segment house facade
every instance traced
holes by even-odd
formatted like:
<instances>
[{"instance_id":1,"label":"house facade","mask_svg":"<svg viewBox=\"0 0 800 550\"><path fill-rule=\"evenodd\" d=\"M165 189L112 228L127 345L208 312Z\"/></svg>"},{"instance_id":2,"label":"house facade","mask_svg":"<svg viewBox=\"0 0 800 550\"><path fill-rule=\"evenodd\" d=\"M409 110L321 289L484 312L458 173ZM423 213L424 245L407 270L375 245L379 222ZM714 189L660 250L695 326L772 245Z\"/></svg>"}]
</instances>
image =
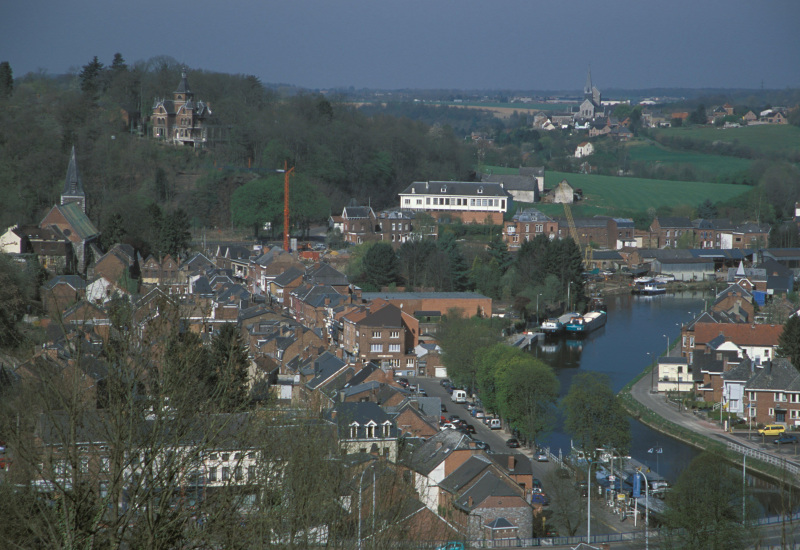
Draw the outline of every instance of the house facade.
<instances>
[{"instance_id":1,"label":"house facade","mask_svg":"<svg viewBox=\"0 0 800 550\"><path fill-rule=\"evenodd\" d=\"M465 223L489 223L500 225L513 200L502 183L484 182L458 182L428 181L426 182L414 182L399 194L401 209L426 212L438 219L445 216L461 219Z\"/></svg>"}]
</instances>

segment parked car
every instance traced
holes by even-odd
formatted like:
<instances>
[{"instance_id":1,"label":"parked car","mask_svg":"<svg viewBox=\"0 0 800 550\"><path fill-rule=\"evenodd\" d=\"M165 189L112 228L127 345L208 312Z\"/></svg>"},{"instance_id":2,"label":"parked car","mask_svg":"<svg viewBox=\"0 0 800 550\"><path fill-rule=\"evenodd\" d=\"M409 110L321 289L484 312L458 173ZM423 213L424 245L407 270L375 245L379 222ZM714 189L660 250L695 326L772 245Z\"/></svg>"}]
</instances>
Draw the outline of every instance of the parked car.
<instances>
[{"instance_id":1,"label":"parked car","mask_svg":"<svg viewBox=\"0 0 800 550\"><path fill-rule=\"evenodd\" d=\"M448 412L445 404L443 402L441 405L441 412Z\"/></svg>"},{"instance_id":2,"label":"parked car","mask_svg":"<svg viewBox=\"0 0 800 550\"><path fill-rule=\"evenodd\" d=\"M771 425L765 425L764 428L758 430L758 433L762 435L779 435L785 432L785 427L781 425L777 424L773 424Z\"/></svg>"},{"instance_id":3,"label":"parked car","mask_svg":"<svg viewBox=\"0 0 800 550\"><path fill-rule=\"evenodd\" d=\"M436 550L465 550L464 544L460 542L449 542L445 544L437 547Z\"/></svg>"},{"instance_id":4,"label":"parked car","mask_svg":"<svg viewBox=\"0 0 800 550\"><path fill-rule=\"evenodd\" d=\"M474 440L475 446L479 449L488 451L491 450L490 445L480 440Z\"/></svg>"},{"instance_id":5,"label":"parked car","mask_svg":"<svg viewBox=\"0 0 800 550\"><path fill-rule=\"evenodd\" d=\"M540 450L536 452L535 458L537 462L548 462L549 460L548 456L544 451Z\"/></svg>"},{"instance_id":6,"label":"parked car","mask_svg":"<svg viewBox=\"0 0 800 550\"><path fill-rule=\"evenodd\" d=\"M468 433L470 434L474 434L476 433L476 429L471 425L469 424L465 424L465 428Z\"/></svg>"},{"instance_id":7,"label":"parked car","mask_svg":"<svg viewBox=\"0 0 800 550\"><path fill-rule=\"evenodd\" d=\"M519 441L515 438L511 438L506 441L506 446L510 448L519 448L520 446Z\"/></svg>"},{"instance_id":8,"label":"parked car","mask_svg":"<svg viewBox=\"0 0 800 550\"><path fill-rule=\"evenodd\" d=\"M420 387L419 389L418 387L418 394L424 397L427 397L428 395L425 389Z\"/></svg>"},{"instance_id":9,"label":"parked car","mask_svg":"<svg viewBox=\"0 0 800 550\"><path fill-rule=\"evenodd\" d=\"M533 478L532 481L532 487L535 492L541 491L542 487L541 481L537 478Z\"/></svg>"},{"instance_id":10,"label":"parked car","mask_svg":"<svg viewBox=\"0 0 800 550\"><path fill-rule=\"evenodd\" d=\"M774 441L775 444L798 444L798 439L795 435L783 433L777 438Z\"/></svg>"},{"instance_id":11,"label":"parked car","mask_svg":"<svg viewBox=\"0 0 800 550\"><path fill-rule=\"evenodd\" d=\"M488 424L488 427L493 430L499 430L502 428L502 424L501 420L497 418L493 418L492 420L491 418Z\"/></svg>"},{"instance_id":12,"label":"parked car","mask_svg":"<svg viewBox=\"0 0 800 550\"><path fill-rule=\"evenodd\" d=\"M483 410L478 408L479 409L474 409L472 415L476 418L481 419L485 417L485 414Z\"/></svg>"},{"instance_id":13,"label":"parked car","mask_svg":"<svg viewBox=\"0 0 800 550\"><path fill-rule=\"evenodd\" d=\"M404 387L408 387L409 385L409 381L407 378L403 377L400 377L396 379L397 383Z\"/></svg>"},{"instance_id":14,"label":"parked car","mask_svg":"<svg viewBox=\"0 0 800 550\"><path fill-rule=\"evenodd\" d=\"M450 385L452 384L448 378L444 378L440 381L440 385L443 387Z\"/></svg>"}]
</instances>

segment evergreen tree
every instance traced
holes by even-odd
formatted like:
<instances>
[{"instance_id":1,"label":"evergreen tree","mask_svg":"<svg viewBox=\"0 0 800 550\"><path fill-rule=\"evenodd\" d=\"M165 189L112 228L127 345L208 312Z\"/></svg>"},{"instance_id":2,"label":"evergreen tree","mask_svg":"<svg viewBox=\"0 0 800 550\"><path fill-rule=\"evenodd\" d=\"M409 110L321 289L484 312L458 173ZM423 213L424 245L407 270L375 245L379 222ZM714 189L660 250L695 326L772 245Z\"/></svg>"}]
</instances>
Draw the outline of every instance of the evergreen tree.
<instances>
[{"instance_id":1,"label":"evergreen tree","mask_svg":"<svg viewBox=\"0 0 800 550\"><path fill-rule=\"evenodd\" d=\"M92 60L81 68L82 70L79 75L81 90L85 93L92 96L96 95L101 89L101 79L104 69L104 65L99 61L97 56L94 56Z\"/></svg>"},{"instance_id":2,"label":"evergreen tree","mask_svg":"<svg viewBox=\"0 0 800 550\"><path fill-rule=\"evenodd\" d=\"M775 353L780 357L789 358L795 367L800 371L800 317L793 315L786 322L783 327L783 330L779 338L779 345Z\"/></svg>"},{"instance_id":3,"label":"evergreen tree","mask_svg":"<svg viewBox=\"0 0 800 550\"><path fill-rule=\"evenodd\" d=\"M706 199L704 202L699 205L697 211L698 217L708 220L713 219L717 217L718 213L717 207L712 203L710 199Z\"/></svg>"},{"instance_id":4,"label":"evergreen tree","mask_svg":"<svg viewBox=\"0 0 800 550\"><path fill-rule=\"evenodd\" d=\"M400 282L400 264L396 253L390 244L386 242L378 242L369 248L362 261L362 276L364 284L378 291L382 288Z\"/></svg>"},{"instance_id":5,"label":"evergreen tree","mask_svg":"<svg viewBox=\"0 0 800 550\"><path fill-rule=\"evenodd\" d=\"M4 61L0 63L0 99L10 97L13 91L14 84L13 73L9 61Z\"/></svg>"},{"instance_id":6,"label":"evergreen tree","mask_svg":"<svg viewBox=\"0 0 800 550\"><path fill-rule=\"evenodd\" d=\"M106 250L118 243L121 243L126 233L121 214L117 212L108 217L101 233L102 243Z\"/></svg>"},{"instance_id":7,"label":"evergreen tree","mask_svg":"<svg viewBox=\"0 0 800 550\"><path fill-rule=\"evenodd\" d=\"M163 221L161 229L161 251L176 257L189 247L191 240L190 223L187 213L180 208L170 213Z\"/></svg>"},{"instance_id":8,"label":"evergreen tree","mask_svg":"<svg viewBox=\"0 0 800 550\"><path fill-rule=\"evenodd\" d=\"M465 259L458 244L454 233L447 231L438 239L437 247L446 254L449 265L449 278L450 288L443 290L460 291L468 290L469 286L468 267Z\"/></svg>"},{"instance_id":9,"label":"evergreen tree","mask_svg":"<svg viewBox=\"0 0 800 550\"><path fill-rule=\"evenodd\" d=\"M213 389L214 398L219 404L222 410L231 411L238 409L246 404L249 360L246 346L237 325L232 323L225 323L214 336L211 346L211 355L210 359L211 367L207 380Z\"/></svg>"},{"instance_id":10,"label":"evergreen tree","mask_svg":"<svg viewBox=\"0 0 800 550\"><path fill-rule=\"evenodd\" d=\"M511 265L513 261L513 259L508 251L508 247L500 235L495 235L492 239L487 250L492 259L495 260L496 264L500 270L501 275L505 273Z\"/></svg>"},{"instance_id":11,"label":"evergreen tree","mask_svg":"<svg viewBox=\"0 0 800 550\"><path fill-rule=\"evenodd\" d=\"M118 72L127 71L128 67L124 59L120 53L115 53L112 61L111 68L112 72Z\"/></svg>"}]
</instances>

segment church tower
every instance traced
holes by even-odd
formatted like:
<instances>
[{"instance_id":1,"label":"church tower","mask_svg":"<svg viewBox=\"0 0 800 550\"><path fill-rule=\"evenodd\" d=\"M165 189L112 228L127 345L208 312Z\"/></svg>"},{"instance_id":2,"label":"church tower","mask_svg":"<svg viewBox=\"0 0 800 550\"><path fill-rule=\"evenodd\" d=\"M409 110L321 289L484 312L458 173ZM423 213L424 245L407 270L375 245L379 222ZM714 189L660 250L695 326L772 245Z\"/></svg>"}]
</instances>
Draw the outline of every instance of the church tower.
<instances>
[{"instance_id":1,"label":"church tower","mask_svg":"<svg viewBox=\"0 0 800 550\"><path fill-rule=\"evenodd\" d=\"M584 99L593 100L593 89L591 75L591 67L588 70L586 82L584 88Z\"/></svg>"},{"instance_id":2,"label":"church tower","mask_svg":"<svg viewBox=\"0 0 800 550\"><path fill-rule=\"evenodd\" d=\"M187 102L191 102L194 94L190 89L186 72L183 70L181 76L181 80L178 87L174 92L174 100L175 112L178 112Z\"/></svg>"},{"instance_id":3,"label":"church tower","mask_svg":"<svg viewBox=\"0 0 800 550\"><path fill-rule=\"evenodd\" d=\"M61 206L73 202L79 203L82 211L85 213L86 209L85 199L85 195L80 177L77 168L75 148L73 144L67 172L64 189L61 195Z\"/></svg>"}]
</instances>

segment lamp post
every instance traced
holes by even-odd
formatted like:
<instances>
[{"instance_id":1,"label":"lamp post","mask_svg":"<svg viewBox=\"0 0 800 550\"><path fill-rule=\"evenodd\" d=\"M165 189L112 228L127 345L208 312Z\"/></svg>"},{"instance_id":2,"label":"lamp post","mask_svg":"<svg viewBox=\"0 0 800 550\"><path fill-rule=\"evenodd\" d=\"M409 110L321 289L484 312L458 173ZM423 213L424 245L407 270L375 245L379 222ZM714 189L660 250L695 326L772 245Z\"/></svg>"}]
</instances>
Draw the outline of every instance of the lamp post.
<instances>
[{"instance_id":1,"label":"lamp post","mask_svg":"<svg viewBox=\"0 0 800 550\"><path fill-rule=\"evenodd\" d=\"M651 393L655 393L655 378L656 364L654 360L653 354L650 352L646 352L646 354L650 360L651 364Z\"/></svg>"},{"instance_id":2,"label":"lamp post","mask_svg":"<svg viewBox=\"0 0 800 550\"><path fill-rule=\"evenodd\" d=\"M358 524L358 549L362 550L362 492L364 475L369 470L365 468L361 475L359 485L359 501ZM372 502L373 510L373 526L374 528L375 506L375 465L372 463L373 483L373 504ZM373 531L373 537L374 535L374 529Z\"/></svg>"},{"instance_id":3,"label":"lamp post","mask_svg":"<svg viewBox=\"0 0 800 550\"><path fill-rule=\"evenodd\" d=\"M645 527L645 536L646 544L645 549L649 550L649 484L646 475L641 470L637 470L638 473L641 474L644 479L645 483L646 508Z\"/></svg>"},{"instance_id":4,"label":"lamp post","mask_svg":"<svg viewBox=\"0 0 800 550\"><path fill-rule=\"evenodd\" d=\"M591 469L592 461L587 454L588 473L587 480L587 545L591 545Z\"/></svg>"}]
</instances>

